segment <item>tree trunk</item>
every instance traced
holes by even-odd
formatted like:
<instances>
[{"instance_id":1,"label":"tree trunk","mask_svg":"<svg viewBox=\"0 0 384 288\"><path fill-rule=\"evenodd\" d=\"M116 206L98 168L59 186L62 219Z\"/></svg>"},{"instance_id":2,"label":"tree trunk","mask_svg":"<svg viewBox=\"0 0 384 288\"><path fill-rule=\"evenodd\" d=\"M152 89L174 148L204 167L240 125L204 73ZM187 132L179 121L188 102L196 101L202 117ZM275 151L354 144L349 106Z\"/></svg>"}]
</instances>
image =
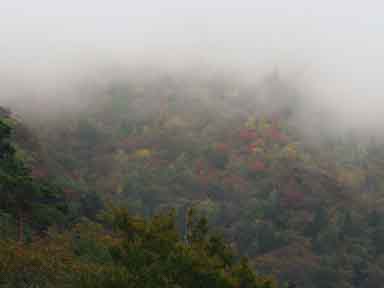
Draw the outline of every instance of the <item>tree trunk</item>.
<instances>
[{"instance_id":1,"label":"tree trunk","mask_svg":"<svg viewBox=\"0 0 384 288\"><path fill-rule=\"evenodd\" d=\"M22 209L19 209L17 215L18 213L18 241L21 243L25 242L24 241L24 217Z\"/></svg>"}]
</instances>

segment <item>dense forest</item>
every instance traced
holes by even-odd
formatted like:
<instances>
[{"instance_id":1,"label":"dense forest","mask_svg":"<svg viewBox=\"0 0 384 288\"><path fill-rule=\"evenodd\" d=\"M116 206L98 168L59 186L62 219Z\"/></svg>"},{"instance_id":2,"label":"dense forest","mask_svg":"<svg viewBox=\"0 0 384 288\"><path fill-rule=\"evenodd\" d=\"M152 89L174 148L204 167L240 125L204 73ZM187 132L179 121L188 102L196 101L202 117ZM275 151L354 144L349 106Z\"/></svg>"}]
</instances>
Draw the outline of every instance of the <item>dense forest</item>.
<instances>
[{"instance_id":1,"label":"dense forest","mask_svg":"<svg viewBox=\"0 0 384 288\"><path fill-rule=\"evenodd\" d=\"M0 110L0 287L237 287L374 288L381 287L384 280L384 212L382 208L384 193L384 144L378 139L336 129L329 132L324 127L327 120L306 107L305 96L274 73L256 86L242 85L221 78L203 79L163 76L148 80L121 80L111 83L91 97L80 113L76 112L51 121L34 116L29 122L5 109Z\"/></svg>"}]
</instances>

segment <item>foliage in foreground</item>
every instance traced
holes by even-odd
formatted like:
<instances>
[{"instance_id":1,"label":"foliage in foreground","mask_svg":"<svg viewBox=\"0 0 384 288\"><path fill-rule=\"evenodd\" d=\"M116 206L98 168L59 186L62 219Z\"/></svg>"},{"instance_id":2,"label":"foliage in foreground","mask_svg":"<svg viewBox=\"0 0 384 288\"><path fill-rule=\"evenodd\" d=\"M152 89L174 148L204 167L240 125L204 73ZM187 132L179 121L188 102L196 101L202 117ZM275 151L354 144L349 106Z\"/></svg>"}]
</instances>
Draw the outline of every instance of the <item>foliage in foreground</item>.
<instances>
[{"instance_id":1,"label":"foliage in foreground","mask_svg":"<svg viewBox=\"0 0 384 288\"><path fill-rule=\"evenodd\" d=\"M53 233L47 238L28 244L21 244L10 241L1 243L0 254L0 287L79 287L84 288L113 287L229 287L270 288L277 287L272 279L256 276L245 259L238 260L233 251L219 236L209 233L205 218L198 219L189 213L188 230L184 238L176 229L174 212L163 213L148 220L132 216L124 208L115 208L107 215L110 221L107 229L101 225L85 220L70 231L64 234Z\"/></svg>"}]
</instances>

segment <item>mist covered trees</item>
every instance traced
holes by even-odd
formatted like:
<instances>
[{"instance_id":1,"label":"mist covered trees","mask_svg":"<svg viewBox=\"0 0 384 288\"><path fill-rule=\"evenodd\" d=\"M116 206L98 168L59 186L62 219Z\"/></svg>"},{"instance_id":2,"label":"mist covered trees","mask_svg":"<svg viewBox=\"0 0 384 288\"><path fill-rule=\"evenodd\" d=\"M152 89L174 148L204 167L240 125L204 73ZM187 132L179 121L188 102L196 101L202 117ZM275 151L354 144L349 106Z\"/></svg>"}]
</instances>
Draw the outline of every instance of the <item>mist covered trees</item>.
<instances>
[{"instance_id":1,"label":"mist covered trees","mask_svg":"<svg viewBox=\"0 0 384 288\"><path fill-rule=\"evenodd\" d=\"M95 102L89 110L53 126L47 123L37 131L46 155L48 174L42 169L33 172L33 178L49 179L63 190L68 205L64 224L66 241L66 252L82 270L78 280L86 287L145 283L148 287L170 285L185 287L202 285L230 287L254 280L253 266L262 274L276 276L280 282L299 287L372 287L384 273L382 204L383 194L380 171L384 168L380 145L376 143L374 147L358 138L339 135L331 137L323 133L317 119L309 136L301 128L301 121L308 120L300 112L300 97L286 95L278 77L272 77L264 85L278 85L277 89L266 89L264 93L278 93L274 99L283 99L281 105L272 105L269 110L254 94L261 92L253 87L236 89L229 81L225 89L207 81L203 83L185 79L167 82L128 82L116 90L112 89L101 103ZM60 219L52 202L38 213L26 206L24 213L42 227L48 227L50 219ZM116 210L115 225L104 223L98 216L112 202L131 211ZM10 223L4 233L15 233L17 214L8 209L0 223ZM204 220L193 222L186 212L192 208ZM27 198L29 203L48 204L48 197ZM218 230L223 238L208 233L211 229ZM248 257L248 261L238 261L237 253ZM247 103L239 108L238 103Z\"/></svg>"},{"instance_id":2,"label":"mist covered trees","mask_svg":"<svg viewBox=\"0 0 384 288\"><path fill-rule=\"evenodd\" d=\"M2 118L0 121L0 208L2 212L11 216L8 223L12 223L12 218L16 220L17 224L17 236L20 241L24 241L25 229L25 224L33 225L37 228L42 225L46 226L56 221L60 221L64 208L56 204L62 204L60 198L60 190L49 182L44 180L36 179L31 175L31 171L18 153L17 149L12 142L11 137L12 128L11 127L11 118ZM48 219L53 216L57 219Z\"/></svg>"}]
</instances>

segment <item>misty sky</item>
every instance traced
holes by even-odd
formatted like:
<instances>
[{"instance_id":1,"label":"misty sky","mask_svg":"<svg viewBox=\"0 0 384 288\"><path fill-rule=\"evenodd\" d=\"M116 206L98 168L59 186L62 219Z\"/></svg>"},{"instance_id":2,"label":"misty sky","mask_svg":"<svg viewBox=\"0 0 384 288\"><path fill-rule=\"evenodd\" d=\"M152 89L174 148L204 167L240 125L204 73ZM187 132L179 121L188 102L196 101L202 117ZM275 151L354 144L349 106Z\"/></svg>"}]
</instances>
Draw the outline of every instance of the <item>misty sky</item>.
<instances>
[{"instance_id":1,"label":"misty sky","mask_svg":"<svg viewBox=\"0 0 384 288\"><path fill-rule=\"evenodd\" d=\"M54 82L56 86L65 73L73 74L74 70L85 70L91 62L113 62L140 65L140 61L154 62L160 66L175 63L182 65L201 63L219 64L251 73L264 73L278 66L283 73L298 75L314 87L314 93L350 121L367 114L370 118L369 124L379 120L377 114L383 115L384 71L384 5L379 1L306 1L302 0L280 1L228 1L218 0L170 1L126 1L68 0L64 1L42 0L0 0L0 75L7 90L0 94L0 98L17 97L18 90L9 90L10 83L18 83L18 89L43 91Z\"/></svg>"},{"instance_id":2,"label":"misty sky","mask_svg":"<svg viewBox=\"0 0 384 288\"><path fill-rule=\"evenodd\" d=\"M151 53L176 56L168 50L175 50L180 53L199 53L241 61L252 58L273 58L278 60L291 57L296 58L317 56L326 58L330 56L346 58L376 53L383 48L384 16L384 5L377 1L251 1L201 1L103 1L73 0L61 1L37 0L33 1L3 0L0 5L0 32L2 36L1 47L7 57L21 61L44 61L46 53L52 56L67 56L72 53L85 53L84 50L94 49L107 53L111 50L132 50L137 52L141 49ZM257 52L264 53L257 57Z\"/></svg>"}]
</instances>

